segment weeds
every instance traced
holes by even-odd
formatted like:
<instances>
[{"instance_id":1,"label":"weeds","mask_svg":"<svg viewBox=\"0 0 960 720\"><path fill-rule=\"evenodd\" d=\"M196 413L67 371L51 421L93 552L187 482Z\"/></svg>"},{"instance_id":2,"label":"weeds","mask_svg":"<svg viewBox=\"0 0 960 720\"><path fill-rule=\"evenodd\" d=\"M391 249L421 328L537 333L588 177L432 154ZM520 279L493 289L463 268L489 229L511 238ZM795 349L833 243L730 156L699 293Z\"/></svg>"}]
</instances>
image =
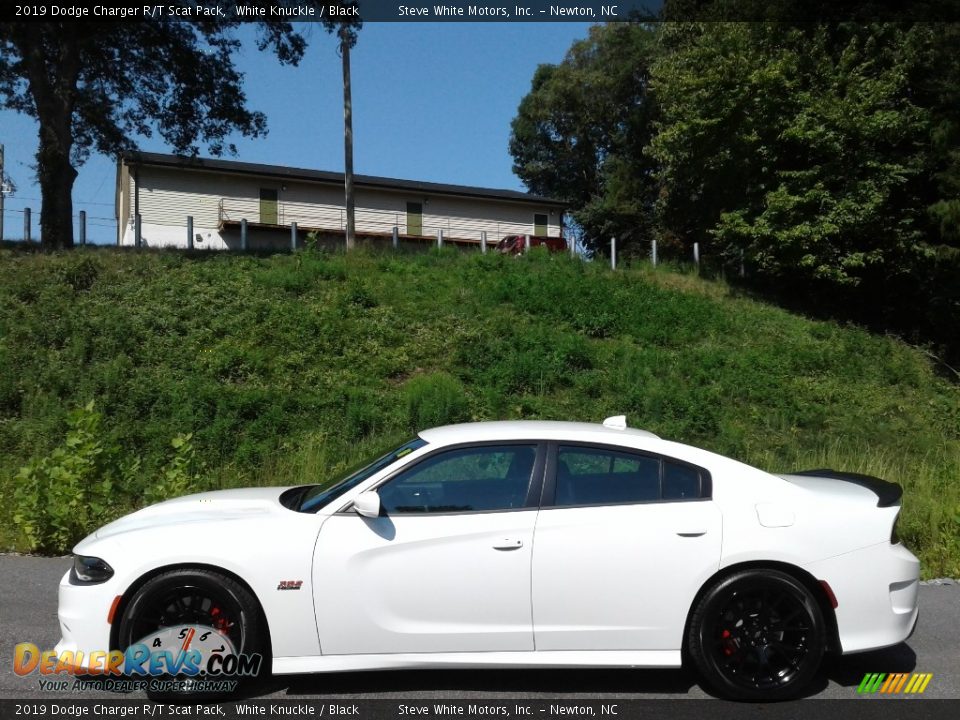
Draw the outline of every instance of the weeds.
<instances>
[{"instance_id":1,"label":"weeds","mask_svg":"<svg viewBox=\"0 0 960 720\"><path fill-rule=\"evenodd\" d=\"M532 418L594 421L625 412L631 424L776 471L826 465L895 479L906 487L901 534L923 560L925 575L959 574L960 392L937 374L921 351L853 327L812 321L736 295L724 284L644 266L617 270L541 253L519 259L465 254L446 249L417 255L305 251L268 257L123 252L89 248L60 255L0 251L0 547L64 551L76 536L146 501L183 491L254 484L290 485L330 480L352 464L401 442L425 426L463 420ZM91 434L70 411L96 397L97 430ZM67 510L73 496L104 511Z\"/></svg>"}]
</instances>

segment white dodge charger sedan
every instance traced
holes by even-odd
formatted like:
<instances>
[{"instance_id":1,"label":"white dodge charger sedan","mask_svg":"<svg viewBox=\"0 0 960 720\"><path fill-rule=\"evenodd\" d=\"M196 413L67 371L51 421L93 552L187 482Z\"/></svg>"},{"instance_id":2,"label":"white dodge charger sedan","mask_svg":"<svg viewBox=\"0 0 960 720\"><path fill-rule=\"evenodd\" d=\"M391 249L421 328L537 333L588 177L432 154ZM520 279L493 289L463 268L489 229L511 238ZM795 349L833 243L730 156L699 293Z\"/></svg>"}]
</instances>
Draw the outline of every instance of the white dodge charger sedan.
<instances>
[{"instance_id":1,"label":"white dodge charger sedan","mask_svg":"<svg viewBox=\"0 0 960 720\"><path fill-rule=\"evenodd\" d=\"M127 648L148 638L151 648L184 637L186 626L212 629L235 653L262 653L275 674L427 667L603 667L670 668L688 664L715 694L739 699L781 699L801 694L814 676L825 653L855 653L904 642L917 623L919 562L895 536L902 489L895 483L823 469L776 476L722 456L627 427L622 415L599 424L528 421L475 423L430 429L336 484L207 492L162 502L107 524L75 546L75 564L59 587L60 655L70 652L82 665L91 650Z\"/></svg>"}]
</instances>

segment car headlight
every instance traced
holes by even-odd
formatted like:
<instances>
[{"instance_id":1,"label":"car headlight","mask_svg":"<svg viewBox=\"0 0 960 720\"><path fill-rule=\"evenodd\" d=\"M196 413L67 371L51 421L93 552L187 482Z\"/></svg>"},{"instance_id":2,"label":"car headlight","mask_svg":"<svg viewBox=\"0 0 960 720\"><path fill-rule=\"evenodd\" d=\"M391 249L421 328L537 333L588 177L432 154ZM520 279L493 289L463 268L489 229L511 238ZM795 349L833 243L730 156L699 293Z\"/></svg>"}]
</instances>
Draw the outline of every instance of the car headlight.
<instances>
[{"instance_id":1,"label":"car headlight","mask_svg":"<svg viewBox=\"0 0 960 720\"><path fill-rule=\"evenodd\" d=\"M97 557L78 555L74 557L73 575L76 580L81 583L99 583L104 582L113 576L114 571L110 565L102 559Z\"/></svg>"}]
</instances>

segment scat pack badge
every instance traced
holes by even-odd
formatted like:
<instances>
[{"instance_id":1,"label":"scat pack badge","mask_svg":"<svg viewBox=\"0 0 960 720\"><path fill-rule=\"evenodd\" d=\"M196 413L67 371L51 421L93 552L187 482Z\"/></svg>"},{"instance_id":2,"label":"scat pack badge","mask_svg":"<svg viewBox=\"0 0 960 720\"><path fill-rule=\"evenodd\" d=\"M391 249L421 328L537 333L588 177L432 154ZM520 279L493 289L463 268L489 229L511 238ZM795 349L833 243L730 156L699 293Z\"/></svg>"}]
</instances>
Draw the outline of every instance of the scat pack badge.
<instances>
[{"instance_id":1,"label":"scat pack badge","mask_svg":"<svg viewBox=\"0 0 960 720\"><path fill-rule=\"evenodd\" d=\"M300 590L303 583L303 580L281 580L278 585L277 590Z\"/></svg>"}]
</instances>

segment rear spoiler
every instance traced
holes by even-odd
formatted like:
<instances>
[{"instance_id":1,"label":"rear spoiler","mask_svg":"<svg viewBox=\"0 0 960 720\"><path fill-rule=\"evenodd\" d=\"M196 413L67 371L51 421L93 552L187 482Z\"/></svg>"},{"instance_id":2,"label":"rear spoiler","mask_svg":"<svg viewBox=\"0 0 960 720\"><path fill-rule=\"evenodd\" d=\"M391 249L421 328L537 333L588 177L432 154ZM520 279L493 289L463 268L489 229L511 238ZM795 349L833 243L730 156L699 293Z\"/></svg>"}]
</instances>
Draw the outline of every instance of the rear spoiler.
<instances>
[{"instance_id":1,"label":"rear spoiler","mask_svg":"<svg viewBox=\"0 0 960 720\"><path fill-rule=\"evenodd\" d=\"M877 507L890 507L900 504L903 492L902 488L899 484L862 474L841 472L829 469L816 469L793 472L791 475L816 477L834 479L847 482L861 486L873 492L878 498Z\"/></svg>"}]
</instances>

